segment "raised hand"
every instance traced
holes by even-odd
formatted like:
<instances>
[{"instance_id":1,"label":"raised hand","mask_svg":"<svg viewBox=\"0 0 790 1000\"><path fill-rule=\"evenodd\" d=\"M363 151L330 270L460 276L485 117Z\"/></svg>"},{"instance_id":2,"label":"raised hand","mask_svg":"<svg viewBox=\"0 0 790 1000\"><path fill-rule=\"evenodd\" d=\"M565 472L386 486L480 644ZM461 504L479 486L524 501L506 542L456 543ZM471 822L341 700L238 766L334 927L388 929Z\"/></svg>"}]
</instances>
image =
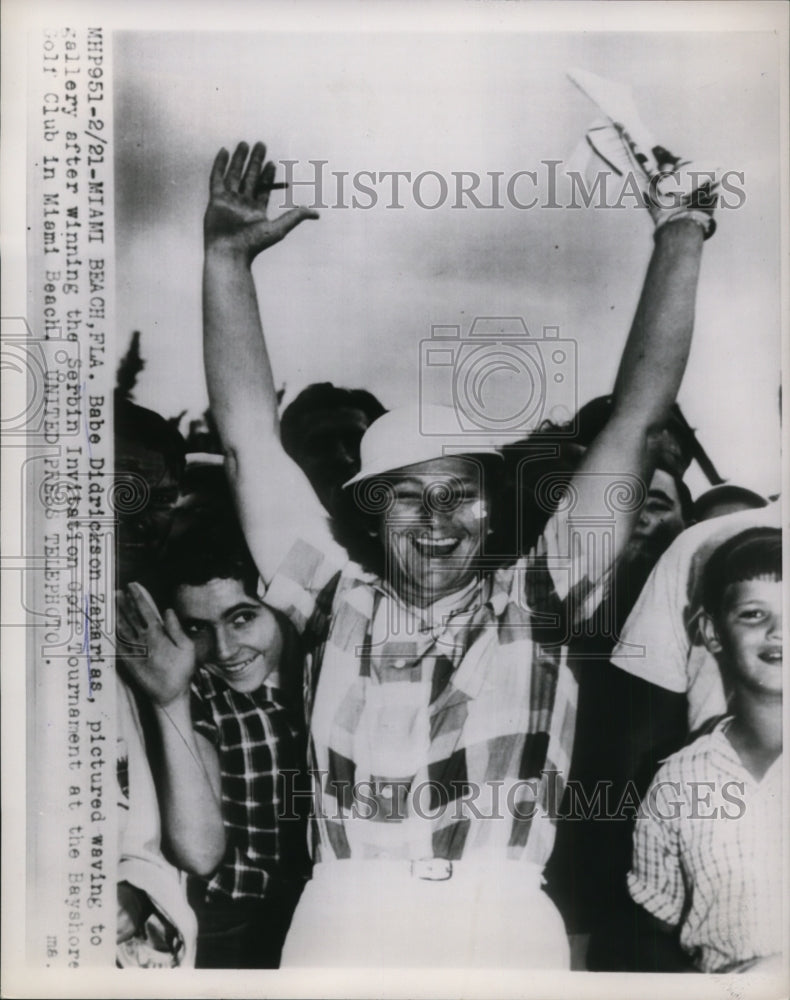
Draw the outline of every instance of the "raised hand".
<instances>
[{"instance_id":1,"label":"raised hand","mask_svg":"<svg viewBox=\"0 0 790 1000\"><path fill-rule=\"evenodd\" d=\"M225 148L219 151L212 167L210 179L210 197L204 220L204 236L206 249L225 249L234 253L242 253L249 262L259 253L278 242L305 219L318 219L316 210L298 206L273 220L267 218L268 203L277 165L266 159L266 147L260 141L254 145L248 159L249 145L243 142L238 144L231 158Z\"/></svg>"},{"instance_id":2,"label":"raised hand","mask_svg":"<svg viewBox=\"0 0 790 1000\"><path fill-rule=\"evenodd\" d=\"M134 681L156 706L165 707L188 696L190 683L195 669L195 653L192 641L183 631L176 615L171 609L166 610L163 621L148 591L138 583L132 583L117 598L119 634L127 643L143 648L135 655L124 655L124 662Z\"/></svg>"},{"instance_id":3,"label":"raised hand","mask_svg":"<svg viewBox=\"0 0 790 1000\"><path fill-rule=\"evenodd\" d=\"M612 123L592 127L586 134L587 144L599 160L599 164L623 177L628 177L637 187L657 229L669 222L685 218L691 219L701 226L707 239L716 229L713 213L718 203L718 169L701 169L699 164L675 156L657 144L649 152L640 149L623 125ZM623 192L632 198L635 192L630 188L623 187Z\"/></svg>"}]
</instances>

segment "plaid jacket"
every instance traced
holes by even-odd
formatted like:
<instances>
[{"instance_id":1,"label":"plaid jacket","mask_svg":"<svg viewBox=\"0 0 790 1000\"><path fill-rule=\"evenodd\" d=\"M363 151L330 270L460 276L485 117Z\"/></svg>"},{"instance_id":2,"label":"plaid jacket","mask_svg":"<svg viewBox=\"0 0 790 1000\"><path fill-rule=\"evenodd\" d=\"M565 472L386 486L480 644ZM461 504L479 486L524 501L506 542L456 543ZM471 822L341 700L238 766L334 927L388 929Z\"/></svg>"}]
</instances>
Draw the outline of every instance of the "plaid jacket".
<instances>
[{"instance_id":1,"label":"plaid jacket","mask_svg":"<svg viewBox=\"0 0 790 1000\"><path fill-rule=\"evenodd\" d=\"M351 563L339 570L333 557L302 540L294 546L267 590L266 602L286 613L305 636L308 651L305 698L310 730L309 759L314 788L313 859L363 857L459 859L480 851L545 865L554 844L554 816L563 792L573 746L577 686L566 657L569 629L596 607L606 580L592 581L585 575L584 546L561 511L551 519L534 550L512 566L480 570L478 579L449 607L446 601L424 614L404 606L382 581Z\"/></svg>"},{"instance_id":2,"label":"plaid jacket","mask_svg":"<svg viewBox=\"0 0 790 1000\"><path fill-rule=\"evenodd\" d=\"M304 817L284 808L285 793L293 784L293 773L304 769L303 734L295 723L293 711L284 706L278 692L264 684L250 694L236 692L202 668L197 671L192 689L193 727L217 747L221 773L222 812L228 839L226 854L220 866L205 886L205 900L235 899L262 900L269 890L272 879L305 876L307 868Z\"/></svg>"}]
</instances>

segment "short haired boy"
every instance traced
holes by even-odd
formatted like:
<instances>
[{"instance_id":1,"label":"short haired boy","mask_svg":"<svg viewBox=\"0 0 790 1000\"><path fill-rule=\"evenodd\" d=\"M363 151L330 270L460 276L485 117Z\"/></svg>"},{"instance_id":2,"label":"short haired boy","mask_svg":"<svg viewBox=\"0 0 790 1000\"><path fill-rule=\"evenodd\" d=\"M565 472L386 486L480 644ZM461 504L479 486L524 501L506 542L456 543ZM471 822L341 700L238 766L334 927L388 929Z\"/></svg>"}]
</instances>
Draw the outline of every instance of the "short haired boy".
<instances>
[{"instance_id":1,"label":"short haired boy","mask_svg":"<svg viewBox=\"0 0 790 1000\"><path fill-rule=\"evenodd\" d=\"M779 961L785 941L782 931L782 822L781 799L782 707L782 570L781 531L769 528L753 528L734 536L713 552L704 570L702 633L707 646L731 681L733 694L729 712L710 731L667 759L656 775L642 803L635 830L633 864L627 880L630 894L663 932L679 936L679 944L699 972L743 971Z\"/></svg>"},{"instance_id":2,"label":"short haired boy","mask_svg":"<svg viewBox=\"0 0 790 1000\"><path fill-rule=\"evenodd\" d=\"M159 783L164 822L176 863L191 874L189 899L198 916L197 968L276 968L284 936L307 874L305 823L284 796L304 767L305 746L298 698L285 689L290 674L299 679L301 662L288 624L257 597L257 573L233 518L213 516L187 527L166 548L163 564L165 619L161 622L150 595L134 583L121 605L125 631L149 646L146 660L131 663L131 671L158 711L165 767L171 778ZM185 759L169 732L176 725L192 749L192 760ZM191 804L185 799L202 785L203 802Z\"/></svg>"}]
</instances>

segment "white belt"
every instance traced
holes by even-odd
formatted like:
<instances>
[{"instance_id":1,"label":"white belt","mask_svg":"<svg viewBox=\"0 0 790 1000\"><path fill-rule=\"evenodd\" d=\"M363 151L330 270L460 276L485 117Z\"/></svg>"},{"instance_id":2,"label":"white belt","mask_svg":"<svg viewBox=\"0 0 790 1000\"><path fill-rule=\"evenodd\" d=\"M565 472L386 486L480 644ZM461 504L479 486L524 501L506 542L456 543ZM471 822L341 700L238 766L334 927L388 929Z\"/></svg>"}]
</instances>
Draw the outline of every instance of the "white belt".
<instances>
[{"instance_id":1,"label":"white belt","mask_svg":"<svg viewBox=\"0 0 790 1000\"><path fill-rule=\"evenodd\" d=\"M329 859L316 864L313 870L313 879L318 881L331 877L380 876L410 877L430 882L443 882L455 878L485 878L487 874L506 873L515 877L518 881L529 880L539 887L545 882L542 876L543 866L530 862L511 860L494 863L487 859L473 857L467 859L455 860L436 858L408 859Z\"/></svg>"}]
</instances>

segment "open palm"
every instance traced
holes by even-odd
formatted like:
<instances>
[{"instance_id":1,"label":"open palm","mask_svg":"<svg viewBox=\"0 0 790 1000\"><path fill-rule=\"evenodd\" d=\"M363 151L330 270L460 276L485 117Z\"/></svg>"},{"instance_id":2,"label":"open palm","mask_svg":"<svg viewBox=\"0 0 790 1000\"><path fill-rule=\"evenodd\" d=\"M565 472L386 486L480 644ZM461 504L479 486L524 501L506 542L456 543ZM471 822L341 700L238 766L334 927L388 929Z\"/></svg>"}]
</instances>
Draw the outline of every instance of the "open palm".
<instances>
[{"instance_id":1,"label":"open palm","mask_svg":"<svg viewBox=\"0 0 790 1000\"><path fill-rule=\"evenodd\" d=\"M277 165L266 159L266 147L260 141L254 145L247 161L250 146L243 142L238 144L231 158L226 148L221 149L215 158L210 177L210 198L204 221L204 235L207 248L220 248L244 254L250 261L261 251L278 242L306 218L315 219L319 216L315 210L303 207L297 207L272 220L267 217L268 203Z\"/></svg>"},{"instance_id":2,"label":"open palm","mask_svg":"<svg viewBox=\"0 0 790 1000\"><path fill-rule=\"evenodd\" d=\"M125 592L117 595L118 626L121 638L129 645L142 647L144 655L124 655L124 662L133 680L155 705L166 707L179 699L187 697L196 664L194 644L184 632L173 610L167 608L163 620L149 592L139 583L130 583Z\"/></svg>"}]
</instances>

